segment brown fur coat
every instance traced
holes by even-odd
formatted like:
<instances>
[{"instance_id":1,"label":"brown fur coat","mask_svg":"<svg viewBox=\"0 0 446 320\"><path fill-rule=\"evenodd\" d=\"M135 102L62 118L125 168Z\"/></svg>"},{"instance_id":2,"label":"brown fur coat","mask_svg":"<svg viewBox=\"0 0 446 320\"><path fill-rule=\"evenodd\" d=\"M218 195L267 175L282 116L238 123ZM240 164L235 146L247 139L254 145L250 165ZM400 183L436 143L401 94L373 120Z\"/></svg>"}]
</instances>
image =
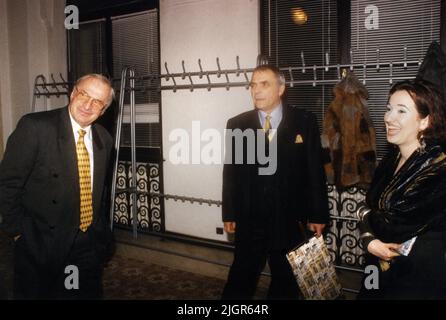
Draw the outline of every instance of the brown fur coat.
<instances>
[{"instance_id":1,"label":"brown fur coat","mask_svg":"<svg viewBox=\"0 0 446 320\"><path fill-rule=\"evenodd\" d=\"M339 191L352 186L367 188L371 182L376 164L376 152L375 131L367 109L368 91L358 80L354 74L349 72L343 80L334 87L333 91L335 98L330 104L326 113L323 124L322 145L330 153L330 162L325 165L328 183L335 184Z\"/></svg>"}]
</instances>

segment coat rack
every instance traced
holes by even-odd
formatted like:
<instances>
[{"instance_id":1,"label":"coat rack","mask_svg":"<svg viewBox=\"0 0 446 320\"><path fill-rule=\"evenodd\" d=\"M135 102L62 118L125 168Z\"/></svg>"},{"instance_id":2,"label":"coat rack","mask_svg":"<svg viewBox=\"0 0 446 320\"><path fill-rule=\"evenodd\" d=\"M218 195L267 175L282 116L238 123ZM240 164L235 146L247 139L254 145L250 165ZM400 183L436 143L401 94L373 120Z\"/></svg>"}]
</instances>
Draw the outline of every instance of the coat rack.
<instances>
[{"instance_id":1,"label":"coat rack","mask_svg":"<svg viewBox=\"0 0 446 320\"><path fill-rule=\"evenodd\" d=\"M44 75L41 74L35 77L33 92L33 99L32 103L31 112L36 112L36 99L43 97L44 101L44 110L47 110L47 98L54 96L58 98L62 95L69 97L70 93L69 91L70 83L63 78L62 73L59 73L59 79L57 81L52 73L50 75L51 80L52 81L48 82Z\"/></svg>"},{"instance_id":2,"label":"coat rack","mask_svg":"<svg viewBox=\"0 0 446 320\"><path fill-rule=\"evenodd\" d=\"M325 53L324 65L318 65L308 66L305 61L304 51L300 51L301 66L289 66L280 68L286 79L286 85L292 87L299 85L316 85L335 84L340 81L344 70L356 71L359 80L365 84L369 81L386 81L391 85L395 81L413 79L415 76L395 76L395 71L405 70L410 66L420 66L423 60L407 60L407 46L403 46L404 58L400 61L380 61L381 50L377 47L375 62L359 63L353 61L352 50L350 50L350 62L346 64L329 64L329 54ZM151 74L138 76L136 70L134 75L128 78L136 81L134 85L124 87L125 90L137 91L158 90L156 91L169 90L176 92L180 90L188 90L192 92L197 89L204 89L208 91L219 88L224 88L228 91L235 87L244 87L249 90L250 76L255 68L240 68L240 56L236 56L233 69L222 69L220 57L216 57L214 69L204 70L202 60L198 58L195 71L187 71L185 60L181 61L181 72L171 73L166 61L164 64L165 74ZM35 80L34 85L33 111L35 111L35 98L65 95L69 97L69 90L70 84L59 74L60 80L56 80L51 73L51 82L47 81L43 75L38 75ZM318 77L320 72L327 73L335 70L335 77L330 73L331 78L327 79ZM372 70L384 75L380 77L367 77L367 71ZM312 74L312 79L299 79L299 75L305 75ZM120 83L121 78L112 80ZM178 84L182 82L187 79L187 84ZM385 76L384 69L389 69ZM162 80L169 84L161 84Z\"/></svg>"},{"instance_id":3,"label":"coat rack","mask_svg":"<svg viewBox=\"0 0 446 320\"><path fill-rule=\"evenodd\" d=\"M376 49L376 57L374 62L362 63L355 63L353 60L353 53L350 49L350 63L346 64L330 64L329 53L325 53L324 65L316 65L310 66L306 65L305 60L304 52L300 51L301 66L295 66L281 67L280 70L286 77L286 85L292 88L297 85L311 85L314 87L318 85L335 84L342 79L342 74L344 70L356 71L359 79L364 85L369 81L386 81L391 85L395 81L406 80L416 78L413 76L395 76L395 71L401 70L405 70L410 66L420 66L423 60L407 60L407 46L404 46L404 58L400 61L394 61L382 62L380 56L381 52L379 48ZM198 59L197 64L198 68L194 71L187 71L185 66L186 64L184 60L181 61L181 66L182 72L171 73L166 61L164 64L166 74L141 76L134 79L138 81L143 80L151 80L151 85L147 86L139 86L128 89L137 91L150 89L161 90L171 90L175 92L178 90L188 90L192 92L196 89L207 89L207 91L217 88L225 88L227 91L234 87L244 87L249 90L249 78L248 74L252 74L254 68L240 68L240 61L239 56L236 56L235 63L236 67L232 69L221 69L220 58L216 56L216 69L203 71L201 59ZM329 79L319 79L318 75L321 71L327 73L331 71L335 71L336 76ZM367 77L367 71L374 69L377 73L384 74L384 69L388 69L388 73L380 77ZM305 80L299 79L299 74L312 74L312 80ZM159 83L162 79L170 84L163 84L153 85L154 79ZM231 81L230 75L239 79L243 74L241 81ZM179 84L180 78L184 82L185 79L189 79L187 84ZM222 81L212 81L211 76L224 80ZM206 83L197 83L206 76Z\"/></svg>"}]
</instances>

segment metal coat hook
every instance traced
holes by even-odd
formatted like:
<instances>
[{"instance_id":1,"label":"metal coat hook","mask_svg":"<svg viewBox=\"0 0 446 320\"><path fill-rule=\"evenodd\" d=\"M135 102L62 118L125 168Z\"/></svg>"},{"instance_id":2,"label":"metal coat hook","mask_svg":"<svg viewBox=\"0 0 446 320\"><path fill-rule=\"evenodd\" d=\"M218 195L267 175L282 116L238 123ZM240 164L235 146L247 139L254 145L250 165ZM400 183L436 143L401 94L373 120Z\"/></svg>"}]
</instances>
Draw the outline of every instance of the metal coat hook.
<instances>
[{"instance_id":1,"label":"metal coat hook","mask_svg":"<svg viewBox=\"0 0 446 320\"><path fill-rule=\"evenodd\" d=\"M170 77L172 77L172 80L174 84L173 91L174 92L176 92L177 88L176 88L177 86L176 81L174 76L171 76L170 72L169 71L167 66L167 62L165 62L165 67L167 75L166 77L166 81L169 81Z\"/></svg>"},{"instance_id":2,"label":"metal coat hook","mask_svg":"<svg viewBox=\"0 0 446 320\"><path fill-rule=\"evenodd\" d=\"M329 67L329 54L327 51L325 54L325 70L327 73L329 69L328 65Z\"/></svg>"},{"instance_id":3,"label":"metal coat hook","mask_svg":"<svg viewBox=\"0 0 446 320\"><path fill-rule=\"evenodd\" d=\"M56 90L56 96L57 98L60 97L61 92L59 90L57 85L56 84L56 79L55 81L54 76L51 72L51 75L50 75L53 82L52 87L53 88Z\"/></svg>"},{"instance_id":4,"label":"metal coat hook","mask_svg":"<svg viewBox=\"0 0 446 320\"><path fill-rule=\"evenodd\" d=\"M201 59L198 59L198 63L200 71L199 78L200 79L202 79L203 75L203 71L201 63Z\"/></svg>"},{"instance_id":5,"label":"metal coat hook","mask_svg":"<svg viewBox=\"0 0 446 320\"><path fill-rule=\"evenodd\" d=\"M257 61L256 66L268 65L269 63L269 58L266 56L262 54L259 54L257 57Z\"/></svg>"},{"instance_id":6,"label":"metal coat hook","mask_svg":"<svg viewBox=\"0 0 446 320\"><path fill-rule=\"evenodd\" d=\"M366 65L364 62L363 67L363 85L366 85Z\"/></svg>"},{"instance_id":7,"label":"metal coat hook","mask_svg":"<svg viewBox=\"0 0 446 320\"><path fill-rule=\"evenodd\" d=\"M316 65L313 65L313 80L314 78L313 83L313 88L314 86L315 88L317 79L316 74Z\"/></svg>"},{"instance_id":8,"label":"metal coat hook","mask_svg":"<svg viewBox=\"0 0 446 320\"><path fill-rule=\"evenodd\" d=\"M392 84L393 82L393 62L390 62L389 67L389 84Z\"/></svg>"},{"instance_id":9,"label":"metal coat hook","mask_svg":"<svg viewBox=\"0 0 446 320\"><path fill-rule=\"evenodd\" d=\"M291 67L289 67L288 71L289 69L290 81L290 87L292 88L294 87L294 83L293 83L294 81Z\"/></svg>"},{"instance_id":10,"label":"metal coat hook","mask_svg":"<svg viewBox=\"0 0 446 320\"><path fill-rule=\"evenodd\" d=\"M40 79L44 85L45 83L45 77L41 74L42 75L38 75L35 80L34 86L35 90L39 97L42 93L39 89L38 82Z\"/></svg>"},{"instance_id":11,"label":"metal coat hook","mask_svg":"<svg viewBox=\"0 0 446 320\"><path fill-rule=\"evenodd\" d=\"M353 52L351 47L350 50L350 71L353 71Z\"/></svg>"},{"instance_id":12,"label":"metal coat hook","mask_svg":"<svg viewBox=\"0 0 446 320\"><path fill-rule=\"evenodd\" d=\"M67 81L65 80L62 74L63 73L59 73L59 75L61 79L62 83L63 81L62 87L66 89L67 90L69 89Z\"/></svg>"},{"instance_id":13,"label":"metal coat hook","mask_svg":"<svg viewBox=\"0 0 446 320\"><path fill-rule=\"evenodd\" d=\"M192 80L192 78L190 74L188 74L189 80L191 85L190 90L192 93L194 90L194 84Z\"/></svg>"},{"instance_id":14,"label":"metal coat hook","mask_svg":"<svg viewBox=\"0 0 446 320\"><path fill-rule=\"evenodd\" d=\"M217 74L217 78L220 78L221 76L221 69L219 59L217 56L216 61L218 70Z\"/></svg>"},{"instance_id":15,"label":"metal coat hook","mask_svg":"<svg viewBox=\"0 0 446 320\"><path fill-rule=\"evenodd\" d=\"M302 67L302 73L305 73L305 66L304 53L305 52L301 51L301 55Z\"/></svg>"},{"instance_id":16,"label":"metal coat hook","mask_svg":"<svg viewBox=\"0 0 446 320\"><path fill-rule=\"evenodd\" d=\"M208 83L207 90L208 91L212 90L211 89L211 83L209 75L209 73L207 72L204 73L206 75ZM198 62L200 70L199 78L202 79L203 76L203 71L201 63L201 59L198 59Z\"/></svg>"},{"instance_id":17,"label":"metal coat hook","mask_svg":"<svg viewBox=\"0 0 446 320\"><path fill-rule=\"evenodd\" d=\"M249 84L250 82L248 77L247 74L246 70L242 71L244 72L244 76L247 83L245 86L245 87L248 91L249 87Z\"/></svg>"},{"instance_id":18,"label":"metal coat hook","mask_svg":"<svg viewBox=\"0 0 446 320\"><path fill-rule=\"evenodd\" d=\"M43 78L43 85L44 91L46 91L44 94L49 96L51 92L49 90L47 86L49 85L46 83L46 79L44 78Z\"/></svg>"},{"instance_id":19,"label":"metal coat hook","mask_svg":"<svg viewBox=\"0 0 446 320\"><path fill-rule=\"evenodd\" d=\"M376 71L379 72L380 70L380 50L378 47L376 51L377 55L377 60Z\"/></svg>"},{"instance_id":20,"label":"metal coat hook","mask_svg":"<svg viewBox=\"0 0 446 320\"><path fill-rule=\"evenodd\" d=\"M226 89L227 90L229 91L230 87L230 83L228 74L229 73L225 72L226 82L227 82Z\"/></svg>"},{"instance_id":21,"label":"metal coat hook","mask_svg":"<svg viewBox=\"0 0 446 320\"><path fill-rule=\"evenodd\" d=\"M185 63L183 59L182 62L182 66L183 72L182 79L184 79L187 74L188 77L191 85L190 90L192 93L194 90L194 84L190 73L187 73L185 69Z\"/></svg>"},{"instance_id":22,"label":"metal coat hook","mask_svg":"<svg viewBox=\"0 0 446 320\"><path fill-rule=\"evenodd\" d=\"M239 77L240 75L240 66L239 57L237 54L236 59L237 69L236 76Z\"/></svg>"},{"instance_id":23,"label":"metal coat hook","mask_svg":"<svg viewBox=\"0 0 446 320\"><path fill-rule=\"evenodd\" d=\"M405 70L407 67L407 47L405 44L404 49L404 62L403 66Z\"/></svg>"},{"instance_id":24,"label":"metal coat hook","mask_svg":"<svg viewBox=\"0 0 446 320\"><path fill-rule=\"evenodd\" d=\"M170 77L170 73L167 66L167 62L166 61L164 65L166 70L167 76L166 77L166 81L169 81Z\"/></svg>"},{"instance_id":25,"label":"metal coat hook","mask_svg":"<svg viewBox=\"0 0 446 320\"><path fill-rule=\"evenodd\" d=\"M183 72L181 78L183 80L184 80L186 76L185 63L183 59L182 62L182 66Z\"/></svg>"},{"instance_id":26,"label":"metal coat hook","mask_svg":"<svg viewBox=\"0 0 446 320\"><path fill-rule=\"evenodd\" d=\"M210 91L211 91L211 84L210 77L208 72L205 73L205 74L207 78L208 83L207 90Z\"/></svg>"}]
</instances>

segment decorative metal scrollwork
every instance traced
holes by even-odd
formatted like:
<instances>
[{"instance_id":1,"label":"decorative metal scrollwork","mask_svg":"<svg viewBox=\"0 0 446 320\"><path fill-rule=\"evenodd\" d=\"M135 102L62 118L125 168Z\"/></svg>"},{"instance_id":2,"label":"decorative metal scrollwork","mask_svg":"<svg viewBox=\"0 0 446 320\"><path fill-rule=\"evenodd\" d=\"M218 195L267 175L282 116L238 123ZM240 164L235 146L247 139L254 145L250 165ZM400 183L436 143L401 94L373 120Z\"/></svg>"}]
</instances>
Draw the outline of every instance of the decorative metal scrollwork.
<instances>
[{"instance_id":1,"label":"decorative metal scrollwork","mask_svg":"<svg viewBox=\"0 0 446 320\"><path fill-rule=\"evenodd\" d=\"M358 208L365 198L366 190L355 187L349 188L340 193L337 191L335 186L331 185L328 188L328 192L331 221L328 227L327 235L325 240L332 257L337 265L359 268L363 266L365 254L360 241L357 225L358 220L355 215Z\"/></svg>"},{"instance_id":2,"label":"decorative metal scrollwork","mask_svg":"<svg viewBox=\"0 0 446 320\"><path fill-rule=\"evenodd\" d=\"M348 188L339 194L334 185L328 185L328 191L329 207L331 220L328 226L325 240L332 258L336 265L359 268L363 266L365 254L360 241L355 214L360 204L365 198L366 190L354 187ZM181 195L164 194L160 193L159 165L151 163L137 163L137 181L138 229L159 232L164 231L164 222L161 201L161 197L168 201L177 201L193 203L201 205L212 205L221 206L221 201L217 200L190 197ZM115 200L115 208L114 223L131 227L130 208L130 199L128 193L118 193ZM120 162L118 167L117 190L129 187L131 179L131 162Z\"/></svg>"},{"instance_id":3,"label":"decorative metal scrollwork","mask_svg":"<svg viewBox=\"0 0 446 320\"><path fill-rule=\"evenodd\" d=\"M138 193L137 196L137 223L138 229L160 232L164 231L162 220L163 220L160 197L157 193L160 189L159 171L158 164L146 163L137 163L136 173L137 177L136 189ZM116 194L115 203L114 223L126 226L132 226L132 221L130 214L131 210L130 197L128 192L120 192ZM131 186L131 162L119 162L117 173L117 190L124 190Z\"/></svg>"}]
</instances>

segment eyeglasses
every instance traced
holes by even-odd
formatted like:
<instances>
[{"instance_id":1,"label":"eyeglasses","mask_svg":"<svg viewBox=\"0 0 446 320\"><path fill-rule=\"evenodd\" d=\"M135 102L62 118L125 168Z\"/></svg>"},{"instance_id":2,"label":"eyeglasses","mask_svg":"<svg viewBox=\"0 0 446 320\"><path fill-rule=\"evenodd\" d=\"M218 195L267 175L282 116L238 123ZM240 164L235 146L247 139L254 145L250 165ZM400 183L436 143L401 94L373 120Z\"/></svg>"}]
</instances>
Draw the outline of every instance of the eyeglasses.
<instances>
[{"instance_id":1,"label":"eyeglasses","mask_svg":"<svg viewBox=\"0 0 446 320\"><path fill-rule=\"evenodd\" d=\"M81 90L77 87L75 87L76 91L78 94L78 98L84 102L91 101L91 105L94 109L98 110L102 110L105 106L106 104L102 101L98 99L92 98L86 91L82 90Z\"/></svg>"}]
</instances>

